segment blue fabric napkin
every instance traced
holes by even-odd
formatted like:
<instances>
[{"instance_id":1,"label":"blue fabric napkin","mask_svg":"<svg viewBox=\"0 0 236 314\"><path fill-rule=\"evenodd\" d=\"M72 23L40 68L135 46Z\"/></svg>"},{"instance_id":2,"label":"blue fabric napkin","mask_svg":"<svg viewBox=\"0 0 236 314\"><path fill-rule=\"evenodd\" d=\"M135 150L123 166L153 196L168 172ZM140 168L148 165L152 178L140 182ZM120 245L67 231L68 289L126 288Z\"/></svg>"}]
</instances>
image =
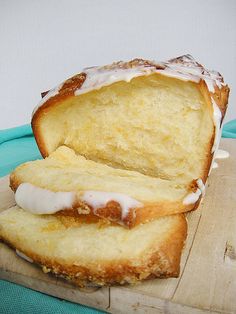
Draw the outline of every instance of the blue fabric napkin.
<instances>
[{"instance_id":1,"label":"blue fabric napkin","mask_svg":"<svg viewBox=\"0 0 236 314\"><path fill-rule=\"evenodd\" d=\"M63 300L53 297L47 295L6 281L0 279L0 313L3 314L80 314L100 314L105 312L94 309Z\"/></svg>"},{"instance_id":2,"label":"blue fabric napkin","mask_svg":"<svg viewBox=\"0 0 236 314\"><path fill-rule=\"evenodd\" d=\"M42 158L37 146L35 139L33 135L32 130L30 125L25 125L18 127L4 130L0 130L0 177L6 175L10 172L17 166L20 164L30 160L33 160Z\"/></svg>"},{"instance_id":3,"label":"blue fabric napkin","mask_svg":"<svg viewBox=\"0 0 236 314\"><path fill-rule=\"evenodd\" d=\"M236 119L234 120L232 120L227 123L223 126L222 137L225 138L236 138Z\"/></svg>"}]
</instances>

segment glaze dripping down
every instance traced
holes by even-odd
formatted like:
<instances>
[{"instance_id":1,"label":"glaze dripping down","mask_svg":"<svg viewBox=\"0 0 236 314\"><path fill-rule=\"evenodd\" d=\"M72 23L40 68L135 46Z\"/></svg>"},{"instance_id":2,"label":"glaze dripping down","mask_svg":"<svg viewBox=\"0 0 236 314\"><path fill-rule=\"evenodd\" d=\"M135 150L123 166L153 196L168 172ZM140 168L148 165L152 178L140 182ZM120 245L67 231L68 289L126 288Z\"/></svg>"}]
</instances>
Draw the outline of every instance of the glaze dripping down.
<instances>
[{"instance_id":1,"label":"glaze dripping down","mask_svg":"<svg viewBox=\"0 0 236 314\"><path fill-rule=\"evenodd\" d=\"M21 183L18 188L15 195L15 199L18 206L34 214L53 214L64 209L69 209L74 208L77 201L82 201L84 202L93 208L93 212L96 216L96 210L100 208L104 208L111 201L115 201L120 205L121 209L122 216L122 220L126 218L130 211L130 209L138 208L144 205L140 202L127 195L120 193L97 191L86 191L77 193L75 192L55 192L42 188L33 185L29 183Z\"/></svg>"},{"instance_id":2,"label":"glaze dripping down","mask_svg":"<svg viewBox=\"0 0 236 314\"><path fill-rule=\"evenodd\" d=\"M134 199L129 196L119 193L110 192L90 191L86 191L83 196L82 199L84 201L89 205L94 208L94 213L96 214L97 209L105 207L110 201L114 201L118 203L119 203L120 206L122 211L122 219L123 219L129 214L130 210L130 209L135 208L142 207L143 204Z\"/></svg>"},{"instance_id":3,"label":"glaze dripping down","mask_svg":"<svg viewBox=\"0 0 236 314\"><path fill-rule=\"evenodd\" d=\"M229 152L226 151L221 149L218 149L215 156L215 159L225 159L229 158Z\"/></svg>"},{"instance_id":4,"label":"glaze dripping down","mask_svg":"<svg viewBox=\"0 0 236 314\"><path fill-rule=\"evenodd\" d=\"M202 179L198 179L196 182L198 187L196 191L189 194L184 198L183 203L185 205L195 204L199 199L202 194L203 198L205 194L205 185L203 183Z\"/></svg>"}]
</instances>

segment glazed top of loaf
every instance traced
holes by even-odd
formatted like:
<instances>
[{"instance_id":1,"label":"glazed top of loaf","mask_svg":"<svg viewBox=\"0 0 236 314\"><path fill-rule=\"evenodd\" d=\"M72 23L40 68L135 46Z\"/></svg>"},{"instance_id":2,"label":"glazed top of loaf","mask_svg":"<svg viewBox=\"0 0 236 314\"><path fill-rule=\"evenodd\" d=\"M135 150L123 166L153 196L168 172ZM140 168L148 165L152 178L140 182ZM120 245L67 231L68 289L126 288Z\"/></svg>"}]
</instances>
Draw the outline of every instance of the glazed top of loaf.
<instances>
[{"instance_id":1,"label":"glazed top of loaf","mask_svg":"<svg viewBox=\"0 0 236 314\"><path fill-rule=\"evenodd\" d=\"M216 152L221 136L221 124L227 108L229 89L227 85L224 82L222 75L218 72L207 69L195 60L191 55L187 54L176 58L171 59L165 62L159 62L140 59L135 59L128 62L119 61L105 66L97 66L85 68L78 74L65 81L54 88L45 93L43 98L35 108L32 115L33 117L32 121L33 121L39 110L58 103L59 97L76 96L87 93L93 90L97 90L105 86L111 85L116 82L123 81L130 82L134 77L145 76L155 73L159 73L166 76L186 81L191 81L197 83L204 82L205 87L209 94L213 110L213 117L215 128L214 142L212 148L212 153Z\"/></svg>"},{"instance_id":2,"label":"glazed top of loaf","mask_svg":"<svg viewBox=\"0 0 236 314\"><path fill-rule=\"evenodd\" d=\"M160 73L164 75L177 78L183 80L197 82L204 80L210 93L214 93L226 85L221 74L218 72L206 69L200 64L190 55L190 54L171 59L166 62L159 62L140 59L135 59L129 62L124 62L122 61L116 62L110 65L89 67L82 70L82 72L65 81L47 93L42 99L33 111L33 114L52 97L69 88L73 92L75 96L88 92L94 89L99 89L104 86L123 80L128 82L132 79L139 76L148 75L154 73Z\"/></svg>"}]
</instances>

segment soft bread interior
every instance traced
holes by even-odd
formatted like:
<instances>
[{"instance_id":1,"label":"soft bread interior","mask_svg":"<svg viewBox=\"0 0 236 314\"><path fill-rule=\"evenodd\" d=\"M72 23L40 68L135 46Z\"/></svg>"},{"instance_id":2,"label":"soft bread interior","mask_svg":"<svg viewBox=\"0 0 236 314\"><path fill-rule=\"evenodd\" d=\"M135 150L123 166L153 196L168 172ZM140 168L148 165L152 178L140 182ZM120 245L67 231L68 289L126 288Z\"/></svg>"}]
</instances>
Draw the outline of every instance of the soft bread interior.
<instances>
[{"instance_id":1,"label":"soft bread interior","mask_svg":"<svg viewBox=\"0 0 236 314\"><path fill-rule=\"evenodd\" d=\"M77 153L97 162L109 165L115 168L134 170L150 176L187 183L202 176L206 167L206 161L209 157L211 142L214 132L214 125L212 117L212 110L201 92L198 84L188 81L183 81L158 74L153 74L132 79L129 83L122 81L106 87L84 94L66 99L53 106L47 108L37 122L45 146L48 153L52 152L59 146L63 144L74 149Z\"/></svg>"},{"instance_id":2,"label":"soft bread interior","mask_svg":"<svg viewBox=\"0 0 236 314\"><path fill-rule=\"evenodd\" d=\"M99 223L90 223L80 222L79 218L75 220L69 217L57 217L54 215L33 215L16 206L5 211L0 214L0 238L4 240L12 246L29 257L35 262L55 270L59 264L61 272L68 277L72 275L83 279L84 275L88 280L99 281L91 276L99 276L100 281L115 281L117 275L120 281L127 281L132 274L132 267L137 270L137 274L141 279L147 277L152 272L161 275L173 274L177 275L179 267L179 261L183 245L186 235L186 222L184 217L180 215L175 215L159 219L143 225L140 225L130 230L117 225L112 225L100 226ZM82 267L82 269L76 269L73 275L73 267ZM87 273L83 273L86 269Z\"/></svg>"},{"instance_id":3,"label":"soft bread interior","mask_svg":"<svg viewBox=\"0 0 236 314\"><path fill-rule=\"evenodd\" d=\"M156 178L141 174L139 172L113 168L109 166L89 160L82 156L75 154L73 150L65 146L61 146L47 158L43 160L39 160L25 163L18 167L11 175L11 183L14 190L16 190L19 184L26 182L42 188L54 191L75 191L82 192L88 190L122 193L130 196L144 203L154 202L172 202L182 201L187 192L185 185L176 183L172 181Z\"/></svg>"}]
</instances>

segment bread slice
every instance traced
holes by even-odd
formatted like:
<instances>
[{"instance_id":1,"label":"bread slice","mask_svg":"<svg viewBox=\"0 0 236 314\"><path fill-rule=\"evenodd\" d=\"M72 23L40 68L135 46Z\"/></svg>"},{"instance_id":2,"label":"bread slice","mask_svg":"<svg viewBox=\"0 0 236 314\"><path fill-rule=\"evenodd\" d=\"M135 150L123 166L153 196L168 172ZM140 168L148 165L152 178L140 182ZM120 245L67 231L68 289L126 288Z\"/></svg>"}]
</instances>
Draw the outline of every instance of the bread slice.
<instances>
[{"instance_id":1,"label":"bread slice","mask_svg":"<svg viewBox=\"0 0 236 314\"><path fill-rule=\"evenodd\" d=\"M96 285L134 283L141 280L158 277L177 277L179 273L180 258L186 236L187 226L184 216L180 215L174 215L158 219L152 222L129 229L124 228L118 225L104 225L96 221L85 221L81 218L64 217L53 215L34 215L16 206L0 213L0 239L16 249L19 255L30 261L42 266L44 272L51 272L58 276L68 279L81 286L91 283Z\"/></svg>"},{"instance_id":2,"label":"bread slice","mask_svg":"<svg viewBox=\"0 0 236 314\"><path fill-rule=\"evenodd\" d=\"M183 184L176 184L176 182L148 176L135 171L131 171L115 168L86 159L65 146L61 146L46 159L28 162L17 167L10 177L10 184L13 190L16 191L16 201L19 206L33 213L42 214L59 212L64 215L77 216L80 214L95 215L114 221L129 227L166 215L186 211L191 205L191 209L195 204L189 204L187 207L184 203L185 197L190 193ZM84 197L88 190L96 195L102 191L110 195L110 202L106 201L97 208ZM55 193L61 193L61 191L69 193L74 193L71 198L71 203L65 206L64 202L58 203L58 207L55 208L55 203L52 203L52 198ZM135 200L134 207L127 208L125 202L128 203L131 199ZM49 191L54 193L48 196ZM122 203L122 195L124 199ZM193 183L192 187L195 188Z\"/></svg>"},{"instance_id":3,"label":"bread slice","mask_svg":"<svg viewBox=\"0 0 236 314\"><path fill-rule=\"evenodd\" d=\"M220 126L226 110L229 90L219 73L207 70L188 55L165 62L157 63L138 59L128 62L119 62L108 66L90 68L66 81L46 95L34 112L32 119L32 125L37 142L44 157L49 156L47 160L28 163L16 169L11 177L11 185L17 194L16 200L20 206L33 212L47 208L49 213L61 211L66 215L94 214L131 227L158 217L192 210L198 206L220 137ZM47 200L49 205L49 198L51 206L42 206L43 200ZM77 156L69 149L65 149L64 145L74 150Z\"/></svg>"}]
</instances>

